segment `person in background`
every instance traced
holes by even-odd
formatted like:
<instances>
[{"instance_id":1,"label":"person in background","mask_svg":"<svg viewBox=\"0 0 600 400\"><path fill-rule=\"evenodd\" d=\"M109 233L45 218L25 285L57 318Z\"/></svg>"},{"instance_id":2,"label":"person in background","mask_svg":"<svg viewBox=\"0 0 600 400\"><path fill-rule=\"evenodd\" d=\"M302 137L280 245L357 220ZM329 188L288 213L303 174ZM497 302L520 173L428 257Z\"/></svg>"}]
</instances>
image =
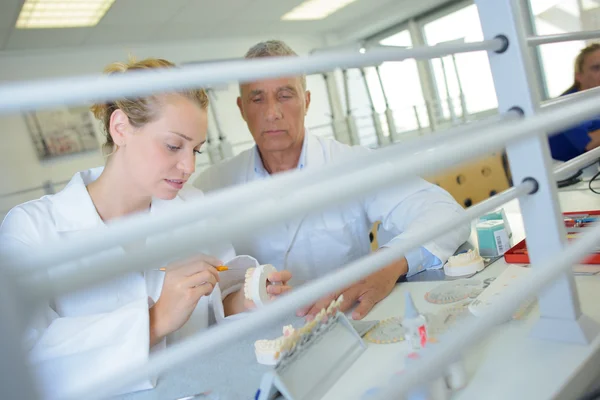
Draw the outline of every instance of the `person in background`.
<instances>
[{"instance_id":1,"label":"person in background","mask_svg":"<svg viewBox=\"0 0 600 400\"><path fill-rule=\"evenodd\" d=\"M418 233L432 229L441 221L461 216L465 211L448 193L439 187L415 177L398 185L391 184L386 189L340 205L323 212L313 213L280 224L251 237L234 243L237 250L253 256L261 263L269 263L280 269L288 269L293 273L295 285L320 277L370 253L369 233L374 223L380 220L383 229L394 234L393 239L381 248L399 244ZM348 146L337 141L312 135L305 127L305 117L311 103L311 94L307 89L305 75L265 80L241 84L237 104L256 145L252 148L205 170L193 184L207 192L258 180L269 179L271 175L293 170L318 169L329 164L358 157L371 151L361 146ZM298 315L310 318L342 293L344 298L341 308L344 312L359 303L351 316L355 319L361 319L380 301L388 295L401 277L413 275L430 268L439 268L470 235L470 224L464 224L440 236L431 242L406 253L404 257L340 292L332 293L312 306L298 311ZM298 56L285 42L275 40L258 43L247 52L245 59L265 57ZM295 193L282 193L279 201L285 201Z\"/></svg>"},{"instance_id":2,"label":"person in background","mask_svg":"<svg viewBox=\"0 0 600 400\"><path fill-rule=\"evenodd\" d=\"M30 361L36 374L44 398L62 397L92 379L108 376L114 371L139 365L147 360L150 354L172 343L252 306L244 298L242 281L219 286L221 280L215 267L236 256L230 243L203 249L199 243L197 256L165 265L165 272L157 268L138 273L130 273L108 282L61 296L42 306L29 325L25 339ZM111 221L136 213L162 214L169 208L201 194L193 188L182 191L183 186L195 170L195 157L206 139L208 97L203 89L153 95L143 98L129 98L92 106L93 115L101 122L106 133L105 151L109 153L106 166L76 173L67 186L58 193L19 205L10 211L0 227L0 250L3 256L18 258L62 239L76 236L93 229L104 229ZM118 74L136 70L175 67L168 60L146 59L136 62L110 64L104 72ZM101 256L126 252L163 245L168 234L163 234L103 252ZM290 289L285 283L291 278L288 272L283 271L270 275L269 280L280 284L268 286L268 292L275 296ZM127 392L151 388L155 383L151 376L145 381L122 390Z\"/></svg>"},{"instance_id":3,"label":"person in background","mask_svg":"<svg viewBox=\"0 0 600 400\"><path fill-rule=\"evenodd\" d=\"M559 161L567 161L599 146L600 146L600 117L592 120L585 121L580 124L549 138L549 142L552 158ZM574 70L574 84L561 95L567 95L594 88L600 86L600 43L594 43L581 50L575 61Z\"/></svg>"}]
</instances>

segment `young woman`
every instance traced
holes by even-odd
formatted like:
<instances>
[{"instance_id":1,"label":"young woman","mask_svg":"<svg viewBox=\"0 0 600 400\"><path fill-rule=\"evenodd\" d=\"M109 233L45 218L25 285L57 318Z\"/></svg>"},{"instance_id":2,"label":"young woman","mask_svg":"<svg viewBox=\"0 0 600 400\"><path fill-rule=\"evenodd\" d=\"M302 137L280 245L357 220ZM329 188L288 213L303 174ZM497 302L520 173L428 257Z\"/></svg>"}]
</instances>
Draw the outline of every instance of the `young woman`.
<instances>
[{"instance_id":1,"label":"young woman","mask_svg":"<svg viewBox=\"0 0 600 400\"><path fill-rule=\"evenodd\" d=\"M167 342L205 328L211 323L245 310L250 305L244 302L242 282L229 282L226 287L219 287L219 274L215 268L236 255L229 243L210 249L198 249L203 252L192 259L169 264L165 271L150 269L142 273L131 273L114 280L56 298L42 307L32 320L25 337L31 363L41 384L41 391L47 399L64 395L93 378L108 375L116 369L145 362L150 353L166 346ZM108 155L105 167L78 172L61 192L17 206L8 214L0 228L0 251L10 256L29 253L39 246L46 246L57 240L77 235L86 230L103 228L107 222L133 213L160 214L167 204L183 203L192 193L180 191L195 169L195 155L206 140L208 99L204 90L190 90L141 98L130 98L92 106L92 112L102 124L107 136L104 150ZM150 68L172 68L174 64L162 59L148 59L137 62L111 64L104 71L111 74ZM269 285L268 292L275 296L290 289L285 283L292 277L288 271L272 274L270 281L280 285ZM151 237L139 243L128 243L110 252L133 251L160 244L160 237ZM123 391L132 391L154 387L154 378L144 381Z\"/></svg>"}]
</instances>

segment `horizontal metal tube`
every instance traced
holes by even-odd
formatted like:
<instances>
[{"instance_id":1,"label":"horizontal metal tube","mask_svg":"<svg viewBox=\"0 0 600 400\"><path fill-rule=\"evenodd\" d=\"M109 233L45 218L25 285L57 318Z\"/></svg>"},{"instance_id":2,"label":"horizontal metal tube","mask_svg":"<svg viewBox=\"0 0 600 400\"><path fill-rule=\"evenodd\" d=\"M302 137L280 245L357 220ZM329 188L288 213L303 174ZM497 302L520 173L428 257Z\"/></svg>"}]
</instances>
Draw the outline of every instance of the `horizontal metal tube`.
<instances>
[{"instance_id":1,"label":"horizontal metal tube","mask_svg":"<svg viewBox=\"0 0 600 400\"><path fill-rule=\"evenodd\" d=\"M600 147L589 151L556 167L554 170L555 175L565 176L573 174L582 169L589 166L594 163L598 163L600 159Z\"/></svg>"},{"instance_id":2,"label":"horizontal metal tube","mask_svg":"<svg viewBox=\"0 0 600 400\"><path fill-rule=\"evenodd\" d=\"M411 58L416 59L429 59L452 54L479 51L498 51L505 45L502 39L493 39L480 42L416 47L408 49L378 48L363 54L351 51L334 51L296 57L274 57L189 65L174 69L145 70L113 75L93 75L46 80L9 83L0 86L0 115L15 112L19 112L92 102L109 101L124 97L144 96L161 92L219 85L234 82L245 82L263 79L316 73L320 73L338 68L356 68L374 65L387 61L399 61Z\"/></svg>"},{"instance_id":3,"label":"horizontal metal tube","mask_svg":"<svg viewBox=\"0 0 600 400\"><path fill-rule=\"evenodd\" d=\"M594 88L569 94L546 100L539 105L542 110L555 110L572 101L579 101L590 98L593 98L600 95L600 87Z\"/></svg>"},{"instance_id":4,"label":"horizontal metal tube","mask_svg":"<svg viewBox=\"0 0 600 400\"><path fill-rule=\"evenodd\" d=\"M600 30L595 30L593 31L585 31L569 33L548 35L536 36L532 36L527 39L527 44L531 46L537 46L546 44L573 41L595 39L600 39Z\"/></svg>"}]
</instances>

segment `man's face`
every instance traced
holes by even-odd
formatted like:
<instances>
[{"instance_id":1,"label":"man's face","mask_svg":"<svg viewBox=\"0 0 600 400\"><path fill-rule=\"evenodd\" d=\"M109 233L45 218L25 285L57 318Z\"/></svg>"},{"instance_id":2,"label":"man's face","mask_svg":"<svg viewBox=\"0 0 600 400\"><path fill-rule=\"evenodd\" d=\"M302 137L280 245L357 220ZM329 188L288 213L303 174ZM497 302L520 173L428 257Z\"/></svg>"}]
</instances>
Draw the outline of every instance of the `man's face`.
<instances>
[{"instance_id":1,"label":"man's face","mask_svg":"<svg viewBox=\"0 0 600 400\"><path fill-rule=\"evenodd\" d=\"M600 49L585 56L581 72L576 73L576 79L580 84L581 90L585 90L593 88L600 86Z\"/></svg>"},{"instance_id":2,"label":"man's face","mask_svg":"<svg viewBox=\"0 0 600 400\"><path fill-rule=\"evenodd\" d=\"M261 152L275 152L284 151L293 147L304 139L304 119L310 103L310 93L302 88L302 82L300 77L293 77L259 81L241 85L241 94L237 102L243 118L246 122L251 133L257 145Z\"/></svg>"}]
</instances>

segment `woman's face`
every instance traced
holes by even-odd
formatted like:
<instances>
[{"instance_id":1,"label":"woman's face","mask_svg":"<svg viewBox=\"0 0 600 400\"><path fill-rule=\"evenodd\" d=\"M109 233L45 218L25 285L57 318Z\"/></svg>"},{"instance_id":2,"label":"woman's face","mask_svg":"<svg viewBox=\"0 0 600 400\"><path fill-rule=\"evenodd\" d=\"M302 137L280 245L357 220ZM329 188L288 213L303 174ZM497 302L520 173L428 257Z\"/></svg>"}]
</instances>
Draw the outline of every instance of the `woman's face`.
<instances>
[{"instance_id":1,"label":"woman's face","mask_svg":"<svg viewBox=\"0 0 600 400\"><path fill-rule=\"evenodd\" d=\"M581 68L581 72L576 72L576 79L580 84L581 90L585 90L593 88L600 86L600 50L596 50L589 54L584 57L584 61Z\"/></svg>"},{"instance_id":2,"label":"woman's face","mask_svg":"<svg viewBox=\"0 0 600 400\"><path fill-rule=\"evenodd\" d=\"M202 110L198 104L181 95L171 94L160 96L156 106L159 113L156 119L139 128L124 129L130 132L124 135L119 139L125 141L124 146L119 146L118 155L123 161L124 167L123 175L127 177L139 193L166 200L173 199L195 170L195 156L206 139L207 126L208 122L206 110Z\"/></svg>"}]
</instances>

